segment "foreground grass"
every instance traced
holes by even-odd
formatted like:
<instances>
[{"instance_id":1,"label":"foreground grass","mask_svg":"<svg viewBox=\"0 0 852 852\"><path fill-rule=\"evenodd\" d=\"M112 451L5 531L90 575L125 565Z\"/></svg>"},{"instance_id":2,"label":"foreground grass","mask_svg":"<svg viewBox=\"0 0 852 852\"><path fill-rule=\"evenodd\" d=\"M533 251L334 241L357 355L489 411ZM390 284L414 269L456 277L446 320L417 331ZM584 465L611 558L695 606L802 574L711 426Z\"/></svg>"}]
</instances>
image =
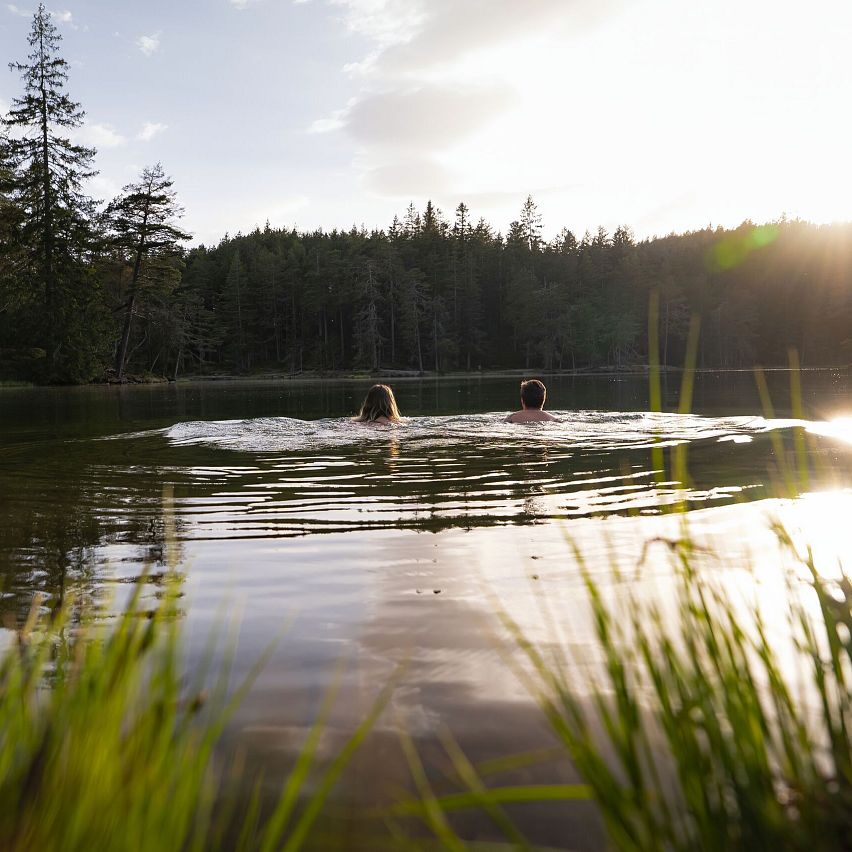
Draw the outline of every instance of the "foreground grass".
<instances>
[{"instance_id":1,"label":"foreground grass","mask_svg":"<svg viewBox=\"0 0 852 852\"><path fill-rule=\"evenodd\" d=\"M461 789L448 795L434 795L410 743L406 750L420 796L397 805L395 815L417 817L446 848L472 849L452 827L458 810L480 809L499 828L507 843L488 848L534 848L505 812L505 806L548 802L561 809L570 824L575 800L592 797L602 818L608 847L627 852L762 850L841 852L852 847L852 581L825 579L817 570L811 553L799 554L801 572L788 577L786 603L788 639L771 638L758 603L733 602L719 581L698 570L692 541L687 537L666 542L676 562L675 609L641 601L629 591L620 605L608 604L590 571L582 567L604 671L596 672L547 657L506 613L503 620L526 662L515 671L538 702L583 784L490 788L450 738L444 743ZM780 527L776 534L790 551L795 546ZM616 575L613 582L629 589L629 583Z\"/></svg>"},{"instance_id":2,"label":"foreground grass","mask_svg":"<svg viewBox=\"0 0 852 852\"><path fill-rule=\"evenodd\" d=\"M236 810L224 785L231 770L216 765L213 752L227 722L253 678L230 690L226 663L216 673L202 672L195 683L187 684L181 665L174 593L169 593L153 612L145 612L140 604L141 582L126 609L109 628L98 624L89 613L72 629L67 606L54 621L34 607L28 622L16 633L14 644L0 658L0 848L6 852L62 852L229 849L249 850L298 849L308 840L335 783L386 702L387 690L333 760L317 774L314 756L334 696L329 696L273 806L261 809L259 784L243 777L231 779L256 792ZM311 795L302 795L310 778Z\"/></svg>"},{"instance_id":3,"label":"foreground grass","mask_svg":"<svg viewBox=\"0 0 852 852\"><path fill-rule=\"evenodd\" d=\"M758 605L746 610L698 568L694 546L685 529L682 538L666 542L675 564L675 601L664 608L627 594L621 605L608 604L578 553L604 669L602 679L578 683L530 642L507 615L504 621L527 663L515 669L541 707L583 783L571 785L490 787L482 767L473 766L448 734L443 739L461 789L444 796L434 794L410 737L399 734L418 795L395 804L390 813L396 848L423 848L409 818L420 818L443 848L470 849L453 827L456 813L478 809L497 826L511 848L532 848L510 816L513 807L547 802L571 820L575 801L592 798L599 809L611 847L620 850L849 850L852 840L852 581L822 577L810 552L798 553L800 571L788 577L786 605L790 642L771 638ZM328 695L275 804L262 809L258 793L228 809L228 767L216 766L215 749L229 717L251 684L251 678L232 690L226 665L187 684L179 655L180 629L175 593L169 591L151 613L142 610L140 584L125 611L107 626L86 615L72 625L67 607L54 620L36 608L0 659L0 850L39 850L294 850L313 840L333 787L388 699L389 686L357 730L319 774L314 759L335 696ZM335 849L345 841L325 835L321 845ZM778 528L781 543L793 553L795 544ZM237 778L242 791L253 788L253 779Z\"/></svg>"}]
</instances>

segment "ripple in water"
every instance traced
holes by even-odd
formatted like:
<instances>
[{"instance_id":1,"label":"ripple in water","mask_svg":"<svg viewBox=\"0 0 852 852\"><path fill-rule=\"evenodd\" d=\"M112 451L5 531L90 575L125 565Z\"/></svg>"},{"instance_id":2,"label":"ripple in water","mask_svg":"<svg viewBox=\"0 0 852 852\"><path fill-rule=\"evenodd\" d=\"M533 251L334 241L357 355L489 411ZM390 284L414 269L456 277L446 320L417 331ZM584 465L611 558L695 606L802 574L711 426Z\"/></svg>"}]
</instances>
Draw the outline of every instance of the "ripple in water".
<instances>
[{"instance_id":1,"label":"ripple in water","mask_svg":"<svg viewBox=\"0 0 852 852\"><path fill-rule=\"evenodd\" d=\"M635 412L561 411L557 423L506 424L501 413L406 418L398 425L370 426L342 418L306 421L282 417L179 423L167 429L127 437L165 439L168 462L189 480L179 505L186 536L194 538L267 538L354 530L403 528L435 531L452 526L466 528L616 514L654 514L683 499L695 506L734 502L745 495L768 496L765 483L771 431L804 424L800 421ZM694 475L689 487L667 479L651 466L651 446L669 447L689 443Z\"/></svg>"},{"instance_id":2,"label":"ripple in water","mask_svg":"<svg viewBox=\"0 0 852 852\"><path fill-rule=\"evenodd\" d=\"M638 449L660 444L669 445L712 438L737 441L749 440L754 434L801 424L793 420L767 420L761 417L734 417L716 418L668 413L640 412L563 411L554 413L560 421L537 424L504 424L502 414L492 414L404 418L400 424L383 426L367 425L340 418L304 421L284 417L218 421L196 421L176 424L164 433L174 445L203 445L242 452L269 453L284 451L305 451L359 446L395 438L409 445L437 447L479 443L489 448L510 445L558 446L566 448L595 450Z\"/></svg>"}]
</instances>

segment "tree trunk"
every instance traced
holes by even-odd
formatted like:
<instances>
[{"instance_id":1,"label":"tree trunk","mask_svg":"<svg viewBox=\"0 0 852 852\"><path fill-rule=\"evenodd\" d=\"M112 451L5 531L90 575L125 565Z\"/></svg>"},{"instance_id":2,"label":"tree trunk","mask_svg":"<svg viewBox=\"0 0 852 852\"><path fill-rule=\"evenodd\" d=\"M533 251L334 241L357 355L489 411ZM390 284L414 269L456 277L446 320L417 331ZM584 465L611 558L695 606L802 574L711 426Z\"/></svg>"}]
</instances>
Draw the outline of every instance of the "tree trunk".
<instances>
[{"instance_id":1,"label":"tree trunk","mask_svg":"<svg viewBox=\"0 0 852 852\"><path fill-rule=\"evenodd\" d=\"M272 275L272 296L273 318L274 337L275 343L276 363L280 363L280 344L279 323L277 307L277 295L275 283L275 273L273 268Z\"/></svg>"},{"instance_id":2,"label":"tree trunk","mask_svg":"<svg viewBox=\"0 0 852 852\"><path fill-rule=\"evenodd\" d=\"M131 330L133 311L136 297L136 293L134 289L129 296L124 322L122 334L116 359L116 371L118 381L123 381L125 365Z\"/></svg>"},{"instance_id":3,"label":"tree trunk","mask_svg":"<svg viewBox=\"0 0 852 852\"><path fill-rule=\"evenodd\" d=\"M53 230L53 206L50 177L49 156L49 124L47 110L47 94L45 86L45 51L42 32L40 33L39 44L40 79L40 101L42 149L42 188L44 204L42 235L44 246L44 269L45 301L48 329L48 347L52 354L54 349L55 323L55 286L53 268L54 235Z\"/></svg>"},{"instance_id":4,"label":"tree trunk","mask_svg":"<svg viewBox=\"0 0 852 852\"><path fill-rule=\"evenodd\" d=\"M435 369L436 373L439 372L439 362L438 339L437 311L434 312L433 319L433 334L434 356Z\"/></svg>"},{"instance_id":5,"label":"tree trunk","mask_svg":"<svg viewBox=\"0 0 852 852\"><path fill-rule=\"evenodd\" d=\"M391 284L390 303L390 327L391 349L391 363L392 365L396 364L395 347L395 314L393 294L393 287Z\"/></svg>"}]
</instances>

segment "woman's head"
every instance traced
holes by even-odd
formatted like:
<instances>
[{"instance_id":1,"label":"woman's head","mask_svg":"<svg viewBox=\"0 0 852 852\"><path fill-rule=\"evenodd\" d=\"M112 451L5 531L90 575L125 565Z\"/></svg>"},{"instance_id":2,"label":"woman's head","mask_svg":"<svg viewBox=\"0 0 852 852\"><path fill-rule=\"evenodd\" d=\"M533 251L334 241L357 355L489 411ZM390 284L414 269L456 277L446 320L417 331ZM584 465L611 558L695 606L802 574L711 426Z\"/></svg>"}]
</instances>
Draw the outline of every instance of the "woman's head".
<instances>
[{"instance_id":1,"label":"woman's head","mask_svg":"<svg viewBox=\"0 0 852 852\"><path fill-rule=\"evenodd\" d=\"M369 389L359 412L357 420L368 422L375 421L383 417L389 420L399 420L400 416L392 389L388 386L383 384L375 384Z\"/></svg>"}]
</instances>

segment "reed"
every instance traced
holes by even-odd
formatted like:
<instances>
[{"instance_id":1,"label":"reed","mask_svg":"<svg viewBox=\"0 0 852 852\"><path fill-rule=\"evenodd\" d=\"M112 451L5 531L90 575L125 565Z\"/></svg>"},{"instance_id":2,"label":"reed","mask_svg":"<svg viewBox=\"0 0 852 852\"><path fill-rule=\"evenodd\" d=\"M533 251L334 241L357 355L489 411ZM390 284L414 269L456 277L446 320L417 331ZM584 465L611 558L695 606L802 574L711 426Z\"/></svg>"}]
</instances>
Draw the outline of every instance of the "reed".
<instances>
[{"instance_id":1,"label":"reed","mask_svg":"<svg viewBox=\"0 0 852 852\"><path fill-rule=\"evenodd\" d=\"M680 516L677 536L662 542L671 557L673 588L664 602L639 598L630 580L613 568L608 586L618 590L617 603L608 602L595 572L573 548L582 575L602 666L581 676L582 661L551 661L505 611L501 618L526 664L515 664L515 671L537 701L585 786L573 788L488 788L456 747L447 748L465 792L439 797L421 788L422 802L406 801L394 813L417 815L441 839L458 849L465 845L452 831L450 815L460 807L482 809L502 830L508 848L530 847L500 809L506 802L573 800L589 795L599 807L609 847L624 852L721 852L761 850L840 852L852 849L852 579L841 571L829 577L821 571L810 548L797 545L779 522L771 525L779 544L784 636L771 635L760 602L732 595L720 570L707 571L690 530L685 502L672 507ZM795 429L792 452L774 435L780 493L791 496L808 489L809 458L802 429ZM690 354L681 389L681 412L689 409L698 330L697 320L690 329ZM687 488L688 473L685 447L672 452L672 474ZM660 407L659 369L651 357L651 407ZM795 355L791 353L795 415L802 417ZM765 380L758 370L757 381L768 417L773 415ZM652 449L653 466L665 478L662 448ZM570 801L565 801L566 819L571 820ZM727 565L740 573L748 565ZM652 300L651 321L654 326L656 304Z\"/></svg>"},{"instance_id":2,"label":"reed","mask_svg":"<svg viewBox=\"0 0 852 852\"><path fill-rule=\"evenodd\" d=\"M152 610L142 605L143 576L124 611L105 625L89 610L73 617L70 603L53 616L36 601L24 626L15 631L12 644L0 655L0 848L6 852L62 852L229 849L246 850L295 850L307 843L339 776L386 703L390 686L380 695L371 711L327 766L316 767L316 745L326 725L331 696L316 721L275 803L261 803L259 779L245 778L215 752L224 728L265 660L235 689L229 685L228 655L211 651L205 671L188 684L181 652L176 590L170 589Z\"/></svg>"}]
</instances>

